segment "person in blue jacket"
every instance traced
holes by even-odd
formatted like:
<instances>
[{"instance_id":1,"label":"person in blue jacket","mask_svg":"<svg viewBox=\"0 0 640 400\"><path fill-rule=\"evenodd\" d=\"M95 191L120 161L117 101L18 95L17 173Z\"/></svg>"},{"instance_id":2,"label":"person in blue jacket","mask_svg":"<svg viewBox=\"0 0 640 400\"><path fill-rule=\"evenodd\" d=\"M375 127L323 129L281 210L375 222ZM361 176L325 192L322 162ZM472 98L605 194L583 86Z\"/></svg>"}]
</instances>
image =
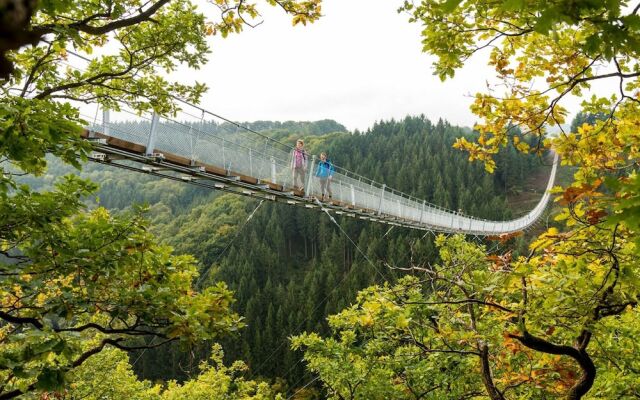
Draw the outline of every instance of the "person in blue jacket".
<instances>
[{"instance_id":1,"label":"person in blue jacket","mask_svg":"<svg viewBox=\"0 0 640 400\"><path fill-rule=\"evenodd\" d=\"M318 179L320 183L321 193L321 201L324 201L327 194L329 199L332 197L332 193L330 185L332 178L334 174L334 169L333 165L330 160L328 160L325 152L320 153L320 159L316 170L315 175Z\"/></svg>"}]
</instances>

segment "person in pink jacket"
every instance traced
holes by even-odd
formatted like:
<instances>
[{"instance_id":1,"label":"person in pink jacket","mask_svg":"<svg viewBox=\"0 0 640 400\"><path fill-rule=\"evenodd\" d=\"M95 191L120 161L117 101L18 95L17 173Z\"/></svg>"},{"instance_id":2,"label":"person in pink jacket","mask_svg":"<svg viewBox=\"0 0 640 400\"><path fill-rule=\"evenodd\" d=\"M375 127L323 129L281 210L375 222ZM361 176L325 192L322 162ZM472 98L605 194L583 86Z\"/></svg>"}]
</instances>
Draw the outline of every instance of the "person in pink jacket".
<instances>
[{"instance_id":1,"label":"person in pink jacket","mask_svg":"<svg viewBox=\"0 0 640 400\"><path fill-rule=\"evenodd\" d=\"M308 155L304 149L304 142L302 139L298 139L295 147L292 152L291 167L293 175L293 187L300 190L304 190L305 175L307 168L307 161Z\"/></svg>"}]
</instances>

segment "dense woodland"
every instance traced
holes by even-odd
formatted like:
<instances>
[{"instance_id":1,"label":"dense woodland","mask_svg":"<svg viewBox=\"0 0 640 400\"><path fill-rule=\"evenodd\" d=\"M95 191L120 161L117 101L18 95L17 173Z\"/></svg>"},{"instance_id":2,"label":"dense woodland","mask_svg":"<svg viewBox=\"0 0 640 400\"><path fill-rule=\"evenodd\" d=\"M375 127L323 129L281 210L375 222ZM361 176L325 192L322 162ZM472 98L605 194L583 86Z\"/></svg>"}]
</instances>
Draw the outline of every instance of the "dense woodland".
<instances>
[{"instance_id":1,"label":"dense woodland","mask_svg":"<svg viewBox=\"0 0 640 400\"><path fill-rule=\"evenodd\" d=\"M226 358L247 361L253 375L271 379L284 378L289 385L299 386L305 376L301 353L290 349L289 337L304 331L328 334L326 318L351 304L359 290L377 282L394 281L399 274L386 266L408 267L413 259L422 263L435 261L434 235L400 228L388 231L388 226L338 218L338 222L385 276L379 274L323 213L277 204L265 204L235 237L248 215L258 205L257 201L229 194L224 195L183 183L163 180L111 167L87 164L82 174L101 185L95 202L114 211L128 209L137 204L146 204L149 208L148 215L158 239L174 247L177 253L192 254L198 259L201 271L209 270L207 282L226 281L237 299L234 309L245 318L247 325L239 334L223 341ZM434 123L420 115L397 121L381 121L365 132L350 133L333 121L293 123L261 122L246 125L270 136L286 140L291 144L299 137L306 138L311 153L326 151L336 164L438 205L488 219L508 219L528 210L511 210L506 200L507 193L521 190L527 177L541 168L542 162L535 156L521 157L510 147L498 156L499 167L497 174L489 174L479 165L469 163L464 155L452 148L453 141L462 135L470 135L468 130L453 126L442 120ZM145 351L135 367L140 376L151 380L185 379L196 372L197 363L208 355L211 343L202 343L192 348L174 346ZM48 169L51 175L30 183L35 187L51 181L54 175L71 170L58 165ZM206 125L207 131L227 133L234 132L229 126L220 127L212 123ZM130 123L123 123L123 130L134 128ZM140 354L134 352L131 359L136 360Z\"/></svg>"}]
</instances>

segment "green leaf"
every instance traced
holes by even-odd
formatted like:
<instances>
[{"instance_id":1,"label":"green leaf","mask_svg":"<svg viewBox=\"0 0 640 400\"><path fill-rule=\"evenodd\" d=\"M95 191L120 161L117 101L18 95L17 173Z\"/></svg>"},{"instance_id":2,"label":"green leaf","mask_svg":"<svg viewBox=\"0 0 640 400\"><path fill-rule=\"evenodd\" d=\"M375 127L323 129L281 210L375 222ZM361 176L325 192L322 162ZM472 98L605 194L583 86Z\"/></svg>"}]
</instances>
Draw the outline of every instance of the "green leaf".
<instances>
[{"instance_id":1,"label":"green leaf","mask_svg":"<svg viewBox=\"0 0 640 400\"><path fill-rule=\"evenodd\" d=\"M557 11L553 8L547 8L541 15L536 22L534 26L534 31L538 33L544 34L548 34L557 18Z\"/></svg>"},{"instance_id":2,"label":"green leaf","mask_svg":"<svg viewBox=\"0 0 640 400\"><path fill-rule=\"evenodd\" d=\"M61 370L45 367L38 376L37 380L35 385L37 389L47 391L51 391L58 390L64 388L64 374Z\"/></svg>"},{"instance_id":3,"label":"green leaf","mask_svg":"<svg viewBox=\"0 0 640 400\"><path fill-rule=\"evenodd\" d=\"M500 8L506 11L513 11L520 10L524 8L525 2L524 0L505 0Z\"/></svg>"},{"instance_id":4,"label":"green leaf","mask_svg":"<svg viewBox=\"0 0 640 400\"><path fill-rule=\"evenodd\" d=\"M444 12L449 13L455 10L462 2L462 0L446 0L441 6L441 8Z\"/></svg>"}]
</instances>

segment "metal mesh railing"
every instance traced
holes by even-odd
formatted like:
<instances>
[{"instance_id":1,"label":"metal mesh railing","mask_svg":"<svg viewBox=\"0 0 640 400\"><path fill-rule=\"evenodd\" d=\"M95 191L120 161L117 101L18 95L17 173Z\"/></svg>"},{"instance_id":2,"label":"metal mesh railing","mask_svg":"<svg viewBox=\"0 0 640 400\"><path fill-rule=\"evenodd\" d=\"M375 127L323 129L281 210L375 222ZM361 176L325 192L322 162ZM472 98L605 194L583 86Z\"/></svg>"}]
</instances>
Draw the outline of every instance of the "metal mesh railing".
<instances>
[{"instance_id":1,"label":"metal mesh railing","mask_svg":"<svg viewBox=\"0 0 640 400\"><path fill-rule=\"evenodd\" d=\"M93 121L88 128L92 130L147 147L147 152L171 153L189 160L214 166L225 170L230 174L239 174L282 186L285 191L293 190L293 172L291 167L292 147L272 139L260 133L226 121L219 123L211 118L219 117L200 108L186 104L184 109L174 116L141 115L121 110L122 120L117 123L111 119L109 113L98 113L86 118ZM517 219L506 221L489 221L460 214L394 190L381 184L342 168L336 166L330 184L332 199L340 204L366 212L374 219L378 218L393 219L437 231L463 232L481 235L492 235L520 231L532 225L542 214L550 198L549 191L554 183L558 158L556 154L546 191L536 207L527 214ZM317 161L314 156L308 158L308 169L304 172L305 198L321 197L321 181L315 175Z\"/></svg>"}]
</instances>

